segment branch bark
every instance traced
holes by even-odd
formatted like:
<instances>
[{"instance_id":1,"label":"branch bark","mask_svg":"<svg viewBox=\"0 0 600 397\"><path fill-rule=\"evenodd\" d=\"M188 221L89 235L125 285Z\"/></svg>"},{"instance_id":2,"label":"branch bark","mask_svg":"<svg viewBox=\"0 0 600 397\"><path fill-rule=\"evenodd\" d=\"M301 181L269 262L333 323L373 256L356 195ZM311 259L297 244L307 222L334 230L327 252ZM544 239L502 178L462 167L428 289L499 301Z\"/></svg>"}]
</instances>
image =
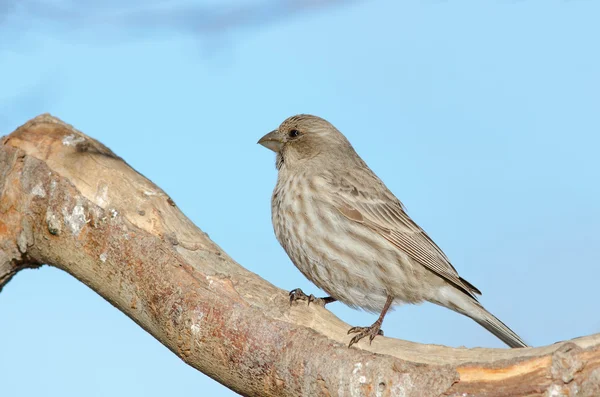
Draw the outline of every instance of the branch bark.
<instances>
[{"instance_id":1,"label":"branch bark","mask_svg":"<svg viewBox=\"0 0 600 397\"><path fill-rule=\"evenodd\" d=\"M600 334L539 348L517 349L469 349L417 344L379 336L371 345L361 342L354 348L346 348L348 325L318 305L290 307L286 293L238 265L183 214L168 195L100 143L50 115L40 115L1 140L0 150L0 290L21 269L48 264L66 271L90 287L123 312L187 363L240 394L251 396L345 395L410 396L509 396L600 395Z\"/></svg>"}]
</instances>

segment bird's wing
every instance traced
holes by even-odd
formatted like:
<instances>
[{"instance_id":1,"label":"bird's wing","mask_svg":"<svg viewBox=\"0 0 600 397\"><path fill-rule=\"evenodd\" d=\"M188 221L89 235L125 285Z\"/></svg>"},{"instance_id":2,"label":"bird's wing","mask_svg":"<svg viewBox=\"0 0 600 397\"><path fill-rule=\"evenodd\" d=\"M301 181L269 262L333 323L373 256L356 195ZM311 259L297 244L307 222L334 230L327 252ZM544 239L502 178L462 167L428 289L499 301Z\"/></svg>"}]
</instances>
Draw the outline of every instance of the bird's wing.
<instances>
[{"instance_id":1,"label":"bird's wing","mask_svg":"<svg viewBox=\"0 0 600 397\"><path fill-rule=\"evenodd\" d=\"M482 294L479 290L467 281L461 278L444 253L422 229L407 215L402 204L385 186L376 176L372 175L376 181L377 188L367 189L359 189L358 183L350 184L347 180L341 183L336 183L336 207L346 217L351 220L362 224L379 234L415 261L449 282L475 299L474 294Z\"/></svg>"}]
</instances>

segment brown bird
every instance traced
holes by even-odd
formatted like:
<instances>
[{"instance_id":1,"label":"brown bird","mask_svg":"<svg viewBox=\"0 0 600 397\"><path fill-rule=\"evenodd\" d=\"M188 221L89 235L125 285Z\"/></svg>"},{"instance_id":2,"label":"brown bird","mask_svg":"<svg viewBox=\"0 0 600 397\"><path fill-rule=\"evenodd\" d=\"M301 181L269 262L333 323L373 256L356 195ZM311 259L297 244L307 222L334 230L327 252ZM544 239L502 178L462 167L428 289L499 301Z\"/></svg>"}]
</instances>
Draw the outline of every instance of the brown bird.
<instances>
[{"instance_id":1,"label":"brown bird","mask_svg":"<svg viewBox=\"0 0 600 397\"><path fill-rule=\"evenodd\" d=\"M525 341L484 308L477 300L480 291L460 276L442 251L422 229L408 216L402 204L357 154L345 136L326 120L312 115L297 115L287 119L275 130L262 137L258 143L276 152L277 183L272 196L272 220L276 237L296 267L310 280L330 295L319 302L324 304L337 300L348 305L381 314L371 327L353 327L347 333L357 333L350 341L349 346L368 336L371 342L381 331L382 322L391 305L429 301L470 317L511 347L526 347ZM300 289L290 292L291 301L301 299L315 300L314 296L307 297Z\"/></svg>"}]
</instances>

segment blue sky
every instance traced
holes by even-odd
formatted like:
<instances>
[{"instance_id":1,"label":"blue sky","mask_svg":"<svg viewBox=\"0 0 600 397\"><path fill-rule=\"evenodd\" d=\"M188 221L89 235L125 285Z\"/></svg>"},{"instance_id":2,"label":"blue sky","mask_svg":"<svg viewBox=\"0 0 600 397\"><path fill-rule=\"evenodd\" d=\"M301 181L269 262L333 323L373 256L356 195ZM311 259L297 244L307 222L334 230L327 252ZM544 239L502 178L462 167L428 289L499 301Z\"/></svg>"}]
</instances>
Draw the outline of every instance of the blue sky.
<instances>
[{"instance_id":1,"label":"blue sky","mask_svg":"<svg viewBox=\"0 0 600 397\"><path fill-rule=\"evenodd\" d=\"M482 303L535 347L600 331L599 302L600 190L600 54L598 50L600 3L593 1L330 1L282 1L88 2L85 7L69 1L0 0L0 136L38 114L49 112L104 143L170 194L184 212L239 263L286 291L300 286L305 292L319 292L292 265L271 232L269 199L276 177L273 155L255 142L293 113L313 113L332 121L350 140L358 152L405 204L410 214L446 252L462 276L483 291ZM112 306L75 279L53 268L21 272L0 294L0 371L6 396L97 396L230 395L234 394L188 366ZM385 335L419 342L452 345L503 347L501 343L474 322L448 310L428 304L400 307L385 318ZM370 325L376 317L335 303L327 307L351 325Z\"/></svg>"}]
</instances>

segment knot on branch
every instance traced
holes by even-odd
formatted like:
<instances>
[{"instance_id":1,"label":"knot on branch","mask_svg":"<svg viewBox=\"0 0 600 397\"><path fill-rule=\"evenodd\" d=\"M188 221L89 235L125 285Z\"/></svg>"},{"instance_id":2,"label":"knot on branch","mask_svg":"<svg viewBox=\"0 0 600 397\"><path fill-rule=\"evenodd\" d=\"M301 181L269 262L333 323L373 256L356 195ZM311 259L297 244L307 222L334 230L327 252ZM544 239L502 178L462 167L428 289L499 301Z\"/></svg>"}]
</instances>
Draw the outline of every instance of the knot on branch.
<instances>
[{"instance_id":1,"label":"knot on branch","mask_svg":"<svg viewBox=\"0 0 600 397\"><path fill-rule=\"evenodd\" d=\"M565 384L570 383L578 372L582 371L586 363L581 359L579 354L582 349L573 343L567 343L559 348L552 356L551 374L554 380L562 381Z\"/></svg>"}]
</instances>

